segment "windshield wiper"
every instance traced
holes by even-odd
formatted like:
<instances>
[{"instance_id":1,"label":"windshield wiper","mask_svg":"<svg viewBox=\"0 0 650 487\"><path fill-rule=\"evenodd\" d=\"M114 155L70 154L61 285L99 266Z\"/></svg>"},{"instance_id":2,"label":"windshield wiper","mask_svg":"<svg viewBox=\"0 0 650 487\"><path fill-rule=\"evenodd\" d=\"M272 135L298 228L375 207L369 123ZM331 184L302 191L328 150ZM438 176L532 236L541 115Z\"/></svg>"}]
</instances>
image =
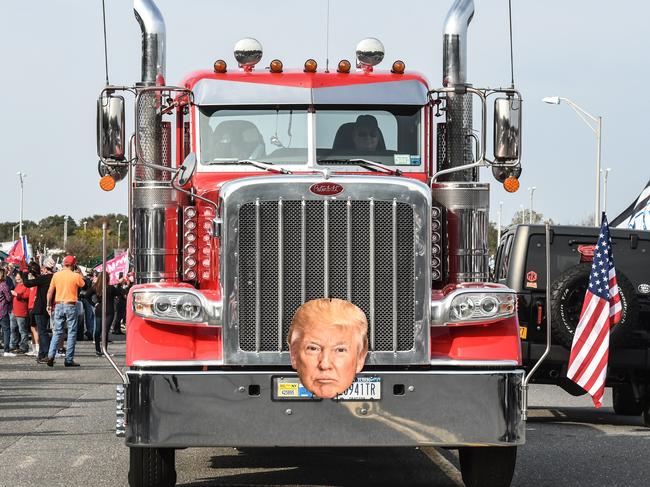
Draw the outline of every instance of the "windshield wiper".
<instances>
[{"instance_id":1,"label":"windshield wiper","mask_svg":"<svg viewBox=\"0 0 650 487\"><path fill-rule=\"evenodd\" d=\"M401 170L392 168L383 164L370 160L359 158L352 158L350 159L320 159L316 162L323 165L332 164L344 164L360 166L375 172L381 172L378 170L381 170L392 175L399 176L403 174Z\"/></svg>"},{"instance_id":2,"label":"windshield wiper","mask_svg":"<svg viewBox=\"0 0 650 487\"><path fill-rule=\"evenodd\" d=\"M207 164L212 165L220 164L245 165L250 165L257 168L271 172L279 173L284 174L292 174L292 172L286 169L273 167L273 163L246 159L226 158L218 158L211 161L207 162Z\"/></svg>"}]
</instances>

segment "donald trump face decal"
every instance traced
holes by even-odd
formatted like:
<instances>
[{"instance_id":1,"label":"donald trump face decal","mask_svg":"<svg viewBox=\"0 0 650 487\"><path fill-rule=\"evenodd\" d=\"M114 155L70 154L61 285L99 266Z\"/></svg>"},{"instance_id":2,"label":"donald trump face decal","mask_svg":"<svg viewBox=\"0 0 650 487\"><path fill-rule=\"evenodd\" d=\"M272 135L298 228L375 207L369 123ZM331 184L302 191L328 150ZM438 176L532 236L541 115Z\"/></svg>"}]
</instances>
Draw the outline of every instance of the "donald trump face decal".
<instances>
[{"instance_id":1,"label":"donald trump face decal","mask_svg":"<svg viewBox=\"0 0 650 487\"><path fill-rule=\"evenodd\" d=\"M289 330L288 337L292 367L296 370L304 387L319 398L333 398L350 387L355 377L362 369L368 352L367 331L367 320L363 311L355 305L347 301L333 298L321 298L304 303L295 313Z\"/></svg>"}]
</instances>

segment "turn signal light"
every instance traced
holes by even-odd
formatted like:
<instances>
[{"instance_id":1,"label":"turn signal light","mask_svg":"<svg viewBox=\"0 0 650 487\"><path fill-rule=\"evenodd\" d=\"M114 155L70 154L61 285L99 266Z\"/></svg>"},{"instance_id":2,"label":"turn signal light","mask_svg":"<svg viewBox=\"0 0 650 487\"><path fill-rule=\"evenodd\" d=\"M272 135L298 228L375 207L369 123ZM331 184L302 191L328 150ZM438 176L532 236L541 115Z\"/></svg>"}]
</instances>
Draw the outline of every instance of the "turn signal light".
<instances>
[{"instance_id":1,"label":"turn signal light","mask_svg":"<svg viewBox=\"0 0 650 487\"><path fill-rule=\"evenodd\" d=\"M99 184L101 189L108 192L108 191L112 191L115 187L116 183L115 179L111 176L109 175L105 175L100 179Z\"/></svg>"},{"instance_id":2,"label":"turn signal light","mask_svg":"<svg viewBox=\"0 0 650 487\"><path fill-rule=\"evenodd\" d=\"M403 74L405 70L405 64L404 62L400 60L396 60L393 64L392 66L391 73L396 74Z\"/></svg>"},{"instance_id":3,"label":"turn signal light","mask_svg":"<svg viewBox=\"0 0 650 487\"><path fill-rule=\"evenodd\" d=\"M281 73L283 70L283 63L278 59L274 59L270 64L270 71L273 73Z\"/></svg>"},{"instance_id":4,"label":"turn signal light","mask_svg":"<svg viewBox=\"0 0 650 487\"><path fill-rule=\"evenodd\" d=\"M317 66L317 62L313 59L309 59L305 62L304 67L304 72L316 72Z\"/></svg>"},{"instance_id":5,"label":"turn signal light","mask_svg":"<svg viewBox=\"0 0 650 487\"><path fill-rule=\"evenodd\" d=\"M516 192L519 188L520 184L518 179L512 176L510 176L504 180L503 185L504 188L507 192L512 193Z\"/></svg>"},{"instance_id":6,"label":"turn signal light","mask_svg":"<svg viewBox=\"0 0 650 487\"><path fill-rule=\"evenodd\" d=\"M351 68L351 64L348 60L344 59L340 61L339 61L337 69L338 74L339 73L345 73L345 74L349 73Z\"/></svg>"},{"instance_id":7,"label":"turn signal light","mask_svg":"<svg viewBox=\"0 0 650 487\"><path fill-rule=\"evenodd\" d=\"M220 60L215 61L214 65L214 69L215 73L226 73L227 71L227 65L225 61L220 59Z\"/></svg>"}]
</instances>

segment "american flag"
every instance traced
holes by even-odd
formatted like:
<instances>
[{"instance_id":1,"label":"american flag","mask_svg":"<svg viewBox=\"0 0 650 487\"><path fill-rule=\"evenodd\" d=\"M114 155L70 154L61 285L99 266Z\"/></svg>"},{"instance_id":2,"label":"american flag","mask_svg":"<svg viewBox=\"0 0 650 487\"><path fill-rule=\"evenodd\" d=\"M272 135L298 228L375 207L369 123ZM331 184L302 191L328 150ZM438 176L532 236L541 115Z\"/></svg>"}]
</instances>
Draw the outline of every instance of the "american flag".
<instances>
[{"instance_id":1,"label":"american flag","mask_svg":"<svg viewBox=\"0 0 650 487\"><path fill-rule=\"evenodd\" d=\"M605 385L608 357L610 327L619 322L622 315L622 306L616 279L609 228L605 214L603 213L600 233L594 254L592 268L580 318L573 340L568 368L567 377L590 394L596 407L600 407Z\"/></svg>"}]
</instances>

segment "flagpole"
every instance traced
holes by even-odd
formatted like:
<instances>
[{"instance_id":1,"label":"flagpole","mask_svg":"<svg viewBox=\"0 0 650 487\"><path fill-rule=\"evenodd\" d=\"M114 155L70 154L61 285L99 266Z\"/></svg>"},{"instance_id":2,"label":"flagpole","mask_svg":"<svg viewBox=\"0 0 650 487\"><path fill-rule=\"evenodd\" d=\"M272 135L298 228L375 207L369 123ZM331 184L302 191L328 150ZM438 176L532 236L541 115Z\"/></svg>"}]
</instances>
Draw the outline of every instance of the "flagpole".
<instances>
[{"instance_id":1,"label":"flagpole","mask_svg":"<svg viewBox=\"0 0 650 487\"><path fill-rule=\"evenodd\" d=\"M21 171L16 172L18 173L20 184L20 208L19 231L19 239L22 239L23 234L22 230L23 216L23 205L24 197L23 199L24 179L27 175Z\"/></svg>"}]
</instances>

